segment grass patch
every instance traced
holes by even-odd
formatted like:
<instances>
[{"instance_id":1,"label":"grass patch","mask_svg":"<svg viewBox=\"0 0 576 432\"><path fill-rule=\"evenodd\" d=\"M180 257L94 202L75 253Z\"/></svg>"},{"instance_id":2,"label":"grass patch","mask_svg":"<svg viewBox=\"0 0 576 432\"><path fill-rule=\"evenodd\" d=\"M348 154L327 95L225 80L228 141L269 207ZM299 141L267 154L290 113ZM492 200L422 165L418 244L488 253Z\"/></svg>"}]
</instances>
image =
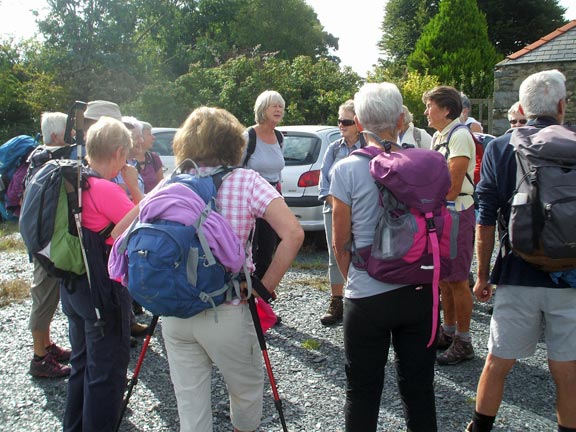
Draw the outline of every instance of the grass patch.
<instances>
[{"instance_id":1,"label":"grass patch","mask_svg":"<svg viewBox=\"0 0 576 432\"><path fill-rule=\"evenodd\" d=\"M13 279L15 280L0 281L0 308L16 301L21 301L29 297L30 287L29 282L21 279Z\"/></svg>"},{"instance_id":2,"label":"grass patch","mask_svg":"<svg viewBox=\"0 0 576 432\"><path fill-rule=\"evenodd\" d=\"M291 283L299 285L306 286L325 292L329 291L329 284L326 278L307 278L303 279L296 279L290 282Z\"/></svg>"},{"instance_id":3,"label":"grass patch","mask_svg":"<svg viewBox=\"0 0 576 432\"><path fill-rule=\"evenodd\" d=\"M25 251L26 249L21 237L19 233L18 224L15 222L4 222L0 224L0 251L16 250L20 250Z\"/></svg>"},{"instance_id":4,"label":"grass patch","mask_svg":"<svg viewBox=\"0 0 576 432\"><path fill-rule=\"evenodd\" d=\"M317 340L308 338L310 339L305 339L301 344L304 349L309 350L317 350L320 348L321 344Z\"/></svg>"},{"instance_id":5,"label":"grass patch","mask_svg":"<svg viewBox=\"0 0 576 432\"><path fill-rule=\"evenodd\" d=\"M327 263L323 260L319 258L311 261L310 260L302 261L295 260L292 264L292 268L296 270L322 270L327 268Z\"/></svg>"}]
</instances>

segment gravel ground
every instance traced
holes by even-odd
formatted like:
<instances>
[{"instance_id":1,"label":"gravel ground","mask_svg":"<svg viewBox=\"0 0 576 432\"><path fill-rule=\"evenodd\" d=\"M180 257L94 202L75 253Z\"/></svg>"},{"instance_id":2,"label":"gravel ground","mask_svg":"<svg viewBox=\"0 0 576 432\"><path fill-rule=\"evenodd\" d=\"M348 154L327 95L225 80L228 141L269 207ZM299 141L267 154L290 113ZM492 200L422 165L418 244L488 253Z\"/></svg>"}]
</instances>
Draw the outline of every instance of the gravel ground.
<instances>
[{"instance_id":1,"label":"gravel ground","mask_svg":"<svg viewBox=\"0 0 576 432\"><path fill-rule=\"evenodd\" d=\"M292 270L285 276L273 307L284 321L267 333L268 351L282 402L288 429L292 432L329 431L344 431L343 411L345 382L343 362L343 326L323 327L318 321L326 307L329 295L317 287L328 287L323 268L328 254L308 247L298 256L299 270ZM66 380L33 379L28 373L32 349L31 337L27 328L30 300L0 308L0 430L5 431L56 431L61 429L61 421L66 394ZM507 382L504 399L493 431L555 431L554 386L548 372L544 347L540 343L536 355L528 360L518 362ZM463 431L473 412L476 385L485 359L490 317L488 304L475 303L472 328L476 358L461 365L436 367L436 393L439 431ZM158 327L146 355L140 375L120 431L178 431L178 416L160 329ZM388 365L380 412L379 431L400 432L405 429L393 368ZM231 431L226 389L219 373L215 370L213 376L213 398L214 432ZM0 281L16 277L30 280L32 270L24 254L2 253L0 263ZM282 431L270 388L266 385L264 397L264 415L260 431ZM52 326L53 340L67 347L67 321L59 309ZM132 352L129 373L131 377L140 349L136 348ZM152 318L145 314L140 320L144 323Z\"/></svg>"}]
</instances>

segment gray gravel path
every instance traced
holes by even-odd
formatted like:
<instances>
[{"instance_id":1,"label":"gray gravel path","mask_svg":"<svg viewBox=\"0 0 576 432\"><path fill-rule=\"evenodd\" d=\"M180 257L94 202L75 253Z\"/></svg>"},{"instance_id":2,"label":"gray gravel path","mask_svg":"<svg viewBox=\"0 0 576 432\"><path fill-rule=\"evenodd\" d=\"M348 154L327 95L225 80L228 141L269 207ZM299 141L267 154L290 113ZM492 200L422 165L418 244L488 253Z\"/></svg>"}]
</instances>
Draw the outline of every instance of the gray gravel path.
<instances>
[{"instance_id":1,"label":"gray gravel path","mask_svg":"<svg viewBox=\"0 0 576 432\"><path fill-rule=\"evenodd\" d=\"M286 275L279 290L278 298L273 307L283 320L282 324L267 333L268 350L290 432L343 431L343 413L345 378L343 364L342 326L324 327L318 321L327 305L329 293L317 289L319 282L326 288L325 271L319 268L327 259L326 252L315 252L309 248L297 258L299 263L312 264L310 270L293 270ZM27 372L32 351L31 337L27 329L30 300L0 308L0 431L61 431L61 420L66 392L66 380L33 379ZM517 364L507 382L504 400L493 431L533 432L555 431L554 386L547 370L545 350L541 343L535 356ZM436 388L439 431L464 431L473 410L476 384L484 362L490 317L488 312L490 305L475 303L472 328L476 358L461 365L437 367ZM146 356L141 373L122 426L121 431L178 431L178 416L160 331L158 327ZM401 431L405 429L392 366L388 366L380 413L379 431ZM213 411L215 422L214 432L231 431L226 391L219 372L213 371ZM31 268L25 255L3 253L0 262L0 280L18 277L30 280ZM264 397L264 416L260 431L281 431L270 388L267 384ZM67 346L66 318L58 310L52 329L54 341ZM131 376L139 354L139 348L132 350L129 374ZM149 321L151 317L146 315L140 320Z\"/></svg>"}]
</instances>

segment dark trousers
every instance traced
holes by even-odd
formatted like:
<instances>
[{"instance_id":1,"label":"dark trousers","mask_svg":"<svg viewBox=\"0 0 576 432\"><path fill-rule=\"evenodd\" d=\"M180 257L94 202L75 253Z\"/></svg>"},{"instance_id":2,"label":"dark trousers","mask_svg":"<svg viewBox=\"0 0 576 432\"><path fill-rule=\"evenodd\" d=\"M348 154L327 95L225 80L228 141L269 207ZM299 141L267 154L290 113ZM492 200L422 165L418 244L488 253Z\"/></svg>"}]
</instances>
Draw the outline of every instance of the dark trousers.
<instances>
[{"instance_id":1,"label":"dark trousers","mask_svg":"<svg viewBox=\"0 0 576 432\"><path fill-rule=\"evenodd\" d=\"M254 274L261 280L271 263L275 250L280 239L272 228L264 219L258 218L256 221L252 249L252 257L256 268Z\"/></svg>"},{"instance_id":2,"label":"dark trousers","mask_svg":"<svg viewBox=\"0 0 576 432\"><path fill-rule=\"evenodd\" d=\"M103 328L95 327L96 317L91 294L86 278L82 277L74 286L76 290L71 294L62 284L61 293L62 308L69 320L69 335L72 351L71 360L71 372L68 382L67 398L63 423L63 432L113 431L119 415L126 383L126 379L130 350L130 327L131 299L126 288L116 283L117 296L113 307L106 304L102 311L102 317L106 324Z\"/></svg>"},{"instance_id":3,"label":"dark trousers","mask_svg":"<svg viewBox=\"0 0 576 432\"><path fill-rule=\"evenodd\" d=\"M425 348L430 337L432 322L432 289L429 285L421 288L409 286L371 297L358 299L345 299L343 324L344 328L345 364L347 379L345 410L346 432L368 432L377 430L378 416L390 343L394 347L397 380L408 431L437 432L434 387L434 365L436 354L436 346Z\"/></svg>"}]
</instances>

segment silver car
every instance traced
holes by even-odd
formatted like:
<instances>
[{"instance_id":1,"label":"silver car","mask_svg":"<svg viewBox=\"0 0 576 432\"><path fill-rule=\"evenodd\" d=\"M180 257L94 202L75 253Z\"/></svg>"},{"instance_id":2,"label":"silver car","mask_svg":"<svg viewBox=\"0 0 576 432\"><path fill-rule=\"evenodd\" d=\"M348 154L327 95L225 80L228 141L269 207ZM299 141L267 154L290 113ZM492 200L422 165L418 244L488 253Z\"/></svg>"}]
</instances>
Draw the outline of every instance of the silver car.
<instances>
[{"instance_id":1,"label":"silver car","mask_svg":"<svg viewBox=\"0 0 576 432\"><path fill-rule=\"evenodd\" d=\"M303 126L282 126L278 127L284 136L283 148L285 167L282 173L282 193L287 204L296 216L305 231L324 231L324 226L322 212L323 203L318 200L318 188L321 164L328 145L341 137L339 129L333 126L319 126L305 125ZM175 166L172 144L177 128L158 128L152 128L152 134L156 137L152 150L158 153L164 165L165 175L169 175L174 170Z\"/></svg>"},{"instance_id":2,"label":"silver car","mask_svg":"<svg viewBox=\"0 0 576 432\"><path fill-rule=\"evenodd\" d=\"M328 145L341 137L339 129L334 126L320 126L306 125L304 126L281 126L277 128L284 134L283 150L285 162L285 167L282 172L282 193L287 204L298 219L304 231L324 231L324 226L322 212L323 204L318 198L318 188L322 161Z\"/></svg>"}]
</instances>

